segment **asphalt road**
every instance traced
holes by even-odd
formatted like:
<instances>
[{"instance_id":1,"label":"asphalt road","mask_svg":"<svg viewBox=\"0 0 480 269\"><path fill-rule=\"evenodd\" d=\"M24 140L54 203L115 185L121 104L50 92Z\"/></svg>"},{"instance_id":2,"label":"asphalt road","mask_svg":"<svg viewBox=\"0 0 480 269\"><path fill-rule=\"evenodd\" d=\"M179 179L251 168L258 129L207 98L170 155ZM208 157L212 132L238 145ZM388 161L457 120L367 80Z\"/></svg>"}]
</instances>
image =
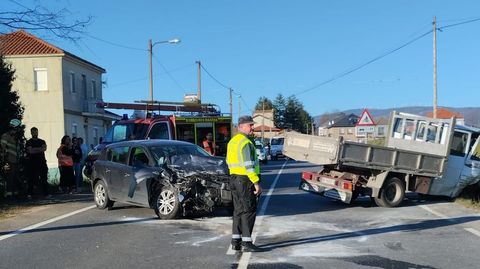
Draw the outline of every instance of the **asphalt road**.
<instances>
[{"instance_id":1,"label":"asphalt road","mask_svg":"<svg viewBox=\"0 0 480 269\"><path fill-rule=\"evenodd\" d=\"M123 205L118 205L111 211L94 209L90 195L79 196L67 202L40 206L27 213L0 222L0 268L331 268L480 268L480 213L443 200L419 201L412 196L404 202L402 207L392 209L376 207L369 198L361 197L354 205L348 205L298 190L298 182L301 171L316 168L305 163L286 162L281 160L262 166L262 184L264 191L260 202L254 236L257 244L267 250L260 253L233 253L229 248L231 219L226 212L220 210L213 215L199 218L164 221L158 220L152 210Z\"/></svg>"}]
</instances>

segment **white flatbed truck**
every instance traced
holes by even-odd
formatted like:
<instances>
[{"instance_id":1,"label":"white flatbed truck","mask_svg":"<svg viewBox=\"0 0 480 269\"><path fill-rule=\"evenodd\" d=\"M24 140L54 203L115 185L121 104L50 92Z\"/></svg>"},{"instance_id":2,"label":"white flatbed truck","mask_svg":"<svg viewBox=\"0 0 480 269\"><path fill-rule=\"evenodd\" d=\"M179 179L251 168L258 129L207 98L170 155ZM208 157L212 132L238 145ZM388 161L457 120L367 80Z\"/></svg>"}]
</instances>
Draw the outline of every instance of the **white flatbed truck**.
<instances>
[{"instance_id":1,"label":"white flatbed truck","mask_svg":"<svg viewBox=\"0 0 480 269\"><path fill-rule=\"evenodd\" d=\"M479 141L480 129L472 127L455 125L455 119L434 119L411 114L392 112L389 128L386 138L386 146L359 143L336 138L307 135L291 132L285 134L284 155L298 161L305 161L322 166L320 171L304 171L301 176L300 189L349 203L356 199L360 195L367 195L373 198L378 206L387 207L396 207L403 201L406 191L410 191L425 194L456 197L466 185L478 183L480 179L480 150Z\"/></svg>"}]
</instances>

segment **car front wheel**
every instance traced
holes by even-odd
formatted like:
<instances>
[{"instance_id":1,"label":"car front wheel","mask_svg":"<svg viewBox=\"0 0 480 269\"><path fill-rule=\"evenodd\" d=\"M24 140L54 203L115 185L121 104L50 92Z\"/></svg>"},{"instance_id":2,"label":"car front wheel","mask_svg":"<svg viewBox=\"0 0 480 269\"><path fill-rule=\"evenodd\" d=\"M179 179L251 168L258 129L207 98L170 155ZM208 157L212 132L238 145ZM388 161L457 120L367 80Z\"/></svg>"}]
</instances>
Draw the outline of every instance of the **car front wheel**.
<instances>
[{"instance_id":1,"label":"car front wheel","mask_svg":"<svg viewBox=\"0 0 480 269\"><path fill-rule=\"evenodd\" d=\"M94 191L94 200L97 207L97 208L101 209L110 208L112 207L114 203L113 201L109 199L107 188L105 183L101 180L100 180L95 184Z\"/></svg>"},{"instance_id":2,"label":"car front wheel","mask_svg":"<svg viewBox=\"0 0 480 269\"><path fill-rule=\"evenodd\" d=\"M162 188L157 197L155 207L155 212L160 219L175 219L178 215L180 207L180 203L178 197L178 193L176 189L170 186L166 186Z\"/></svg>"}]
</instances>

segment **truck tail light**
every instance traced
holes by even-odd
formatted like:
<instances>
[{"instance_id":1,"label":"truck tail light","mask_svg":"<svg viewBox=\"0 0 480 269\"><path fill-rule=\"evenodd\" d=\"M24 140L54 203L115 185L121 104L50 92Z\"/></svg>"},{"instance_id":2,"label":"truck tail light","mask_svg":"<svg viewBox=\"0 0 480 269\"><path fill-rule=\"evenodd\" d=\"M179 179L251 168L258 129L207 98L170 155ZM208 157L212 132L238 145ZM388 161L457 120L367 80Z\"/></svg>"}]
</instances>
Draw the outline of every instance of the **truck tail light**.
<instances>
[{"instance_id":1,"label":"truck tail light","mask_svg":"<svg viewBox=\"0 0 480 269\"><path fill-rule=\"evenodd\" d=\"M346 189L352 191L352 187L353 187L351 182L343 182L343 189Z\"/></svg>"},{"instance_id":2,"label":"truck tail light","mask_svg":"<svg viewBox=\"0 0 480 269\"><path fill-rule=\"evenodd\" d=\"M314 175L310 172L302 172L302 179L308 180L312 180L313 176Z\"/></svg>"}]
</instances>

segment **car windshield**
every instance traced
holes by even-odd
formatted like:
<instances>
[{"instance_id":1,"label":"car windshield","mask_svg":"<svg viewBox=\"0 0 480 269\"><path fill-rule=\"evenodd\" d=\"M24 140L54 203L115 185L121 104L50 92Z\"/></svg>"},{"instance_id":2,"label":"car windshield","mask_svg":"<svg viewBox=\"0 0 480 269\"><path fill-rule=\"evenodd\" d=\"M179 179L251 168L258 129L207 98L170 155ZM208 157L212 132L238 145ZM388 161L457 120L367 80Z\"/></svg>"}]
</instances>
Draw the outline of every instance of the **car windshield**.
<instances>
[{"instance_id":1,"label":"car windshield","mask_svg":"<svg viewBox=\"0 0 480 269\"><path fill-rule=\"evenodd\" d=\"M208 157L210 156L206 151L199 147L195 145L163 145L161 146L151 147L150 150L155 160L156 164L160 166L167 162L167 161L171 161L171 157L175 156L179 157L186 156L195 156Z\"/></svg>"},{"instance_id":2,"label":"car windshield","mask_svg":"<svg viewBox=\"0 0 480 269\"><path fill-rule=\"evenodd\" d=\"M128 140L143 139L149 126L147 124L137 123L115 123L110 129L105 136L103 141L106 143L110 143Z\"/></svg>"},{"instance_id":3,"label":"car windshield","mask_svg":"<svg viewBox=\"0 0 480 269\"><path fill-rule=\"evenodd\" d=\"M258 145L257 143L256 148L257 149L262 150L263 148L263 146L262 145Z\"/></svg>"},{"instance_id":4,"label":"car windshield","mask_svg":"<svg viewBox=\"0 0 480 269\"><path fill-rule=\"evenodd\" d=\"M283 145L284 143L284 138L272 138L271 143L271 145Z\"/></svg>"}]
</instances>

